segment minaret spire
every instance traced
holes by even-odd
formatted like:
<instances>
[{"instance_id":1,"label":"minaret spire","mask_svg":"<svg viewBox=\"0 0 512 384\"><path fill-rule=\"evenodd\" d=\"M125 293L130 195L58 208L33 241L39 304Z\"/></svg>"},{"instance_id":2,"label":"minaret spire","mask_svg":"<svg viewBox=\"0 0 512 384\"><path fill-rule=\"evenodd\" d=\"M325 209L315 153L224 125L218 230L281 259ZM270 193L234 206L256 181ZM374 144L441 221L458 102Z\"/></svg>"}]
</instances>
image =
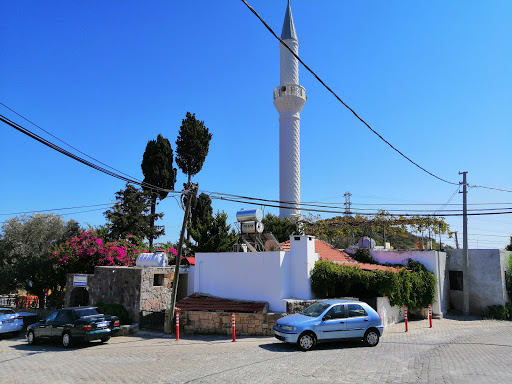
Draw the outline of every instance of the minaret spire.
<instances>
[{"instance_id":1,"label":"minaret spire","mask_svg":"<svg viewBox=\"0 0 512 384\"><path fill-rule=\"evenodd\" d=\"M300 113L306 101L305 89L299 85L298 61L288 48L298 55L298 41L292 15L290 1L288 0L281 37L286 45L280 44L280 86L274 89L274 104L279 113L279 122L280 132L279 137L280 185L280 217L295 216L300 217Z\"/></svg>"}]
</instances>

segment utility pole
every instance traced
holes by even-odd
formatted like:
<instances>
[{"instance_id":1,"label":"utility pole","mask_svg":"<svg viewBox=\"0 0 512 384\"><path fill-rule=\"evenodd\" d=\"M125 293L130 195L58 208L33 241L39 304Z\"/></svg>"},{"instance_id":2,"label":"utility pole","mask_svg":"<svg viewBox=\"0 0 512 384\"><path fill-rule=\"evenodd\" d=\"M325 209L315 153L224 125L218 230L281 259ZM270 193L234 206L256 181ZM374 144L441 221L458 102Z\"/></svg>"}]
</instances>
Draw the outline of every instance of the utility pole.
<instances>
[{"instance_id":1,"label":"utility pole","mask_svg":"<svg viewBox=\"0 0 512 384\"><path fill-rule=\"evenodd\" d=\"M171 333L172 327L172 322L174 318L175 314L175 308L177 292L179 280L179 275L181 260L182 251L186 228L188 223L190 214L192 197L196 195L197 191L197 185L189 182L183 194L187 195L187 199L185 211L178 247L178 252L176 258L176 263L172 288L169 316L167 320L167 326L166 328L168 333Z\"/></svg>"},{"instance_id":2,"label":"utility pole","mask_svg":"<svg viewBox=\"0 0 512 384\"><path fill-rule=\"evenodd\" d=\"M463 179L462 183L463 187L463 249L463 311L464 315L469 315L469 278L468 274L469 268L469 261L468 238L468 233L467 226L468 222L467 213L467 180L466 178L467 172L459 172L459 176L461 174L463 175Z\"/></svg>"},{"instance_id":3,"label":"utility pole","mask_svg":"<svg viewBox=\"0 0 512 384\"><path fill-rule=\"evenodd\" d=\"M456 231L454 232L455 236L456 249L460 249L458 239L458 232Z\"/></svg>"}]
</instances>

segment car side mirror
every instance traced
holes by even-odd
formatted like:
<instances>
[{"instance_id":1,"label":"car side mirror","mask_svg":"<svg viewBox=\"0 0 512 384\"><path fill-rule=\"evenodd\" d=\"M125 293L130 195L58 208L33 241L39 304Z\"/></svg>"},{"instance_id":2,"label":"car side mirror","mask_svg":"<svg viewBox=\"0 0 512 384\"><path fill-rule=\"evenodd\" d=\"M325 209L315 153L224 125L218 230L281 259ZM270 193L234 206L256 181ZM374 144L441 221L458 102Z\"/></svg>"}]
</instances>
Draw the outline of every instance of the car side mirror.
<instances>
[{"instance_id":1,"label":"car side mirror","mask_svg":"<svg viewBox=\"0 0 512 384\"><path fill-rule=\"evenodd\" d=\"M332 319L332 316L330 315L326 315L321 319L324 321Z\"/></svg>"}]
</instances>

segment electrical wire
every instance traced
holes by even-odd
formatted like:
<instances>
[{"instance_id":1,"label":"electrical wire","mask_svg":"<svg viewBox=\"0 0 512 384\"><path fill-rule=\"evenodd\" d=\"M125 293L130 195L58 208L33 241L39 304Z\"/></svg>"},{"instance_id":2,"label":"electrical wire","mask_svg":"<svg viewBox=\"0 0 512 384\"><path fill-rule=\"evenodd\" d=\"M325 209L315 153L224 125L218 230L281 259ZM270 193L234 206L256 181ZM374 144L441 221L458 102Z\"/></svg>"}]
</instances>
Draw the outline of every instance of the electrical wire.
<instances>
[{"instance_id":1,"label":"electrical wire","mask_svg":"<svg viewBox=\"0 0 512 384\"><path fill-rule=\"evenodd\" d=\"M108 170L86 160L56 145L32 132L2 115L0 115L0 121L1 121L30 137L51 148L81 163L106 174L111 176L133 184L140 185L141 187L157 191L161 191L169 193L183 193L181 192L162 188L148 183L137 181Z\"/></svg>"},{"instance_id":2,"label":"electrical wire","mask_svg":"<svg viewBox=\"0 0 512 384\"><path fill-rule=\"evenodd\" d=\"M446 183L454 185L459 185L459 183L452 182L444 179L438 176L421 166L395 147L374 129L364 120L349 106L308 66L303 61L273 30L251 6L245 0L241 0L264 25L275 38L288 49L293 56L335 97L339 101L360 121L384 142L395 151L411 163L423 171L437 179Z\"/></svg>"},{"instance_id":3,"label":"electrical wire","mask_svg":"<svg viewBox=\"0 0 512 384\"><path fill-rule=\"evenodd\" d=\"M5 216L16 215L33 213L48 212L58 211L62 210L75 209L85 208L101 206L112 205L111 203L103 203L105 204L88 205L84 206L72 207L62 208L48 209L42 210L26 211L22 212L6 213L0 213L0 216Z\"/></svg>"},{"instance_id":4,"label":"electrical wire","mask_svg":"<svg viewBox=\"0 0 512 384\"><path fill-rule=\"evenodd\" d=\"M128 177L135 180L139 180L131 176L108 165L92 157L73 146L62 140L48 131L44 129L14 110L6 105L0 101L0 105L4 106L6 108L20 117L49 135L71 148L94 161L107 167Z\"/></svg>"}]
</instances>

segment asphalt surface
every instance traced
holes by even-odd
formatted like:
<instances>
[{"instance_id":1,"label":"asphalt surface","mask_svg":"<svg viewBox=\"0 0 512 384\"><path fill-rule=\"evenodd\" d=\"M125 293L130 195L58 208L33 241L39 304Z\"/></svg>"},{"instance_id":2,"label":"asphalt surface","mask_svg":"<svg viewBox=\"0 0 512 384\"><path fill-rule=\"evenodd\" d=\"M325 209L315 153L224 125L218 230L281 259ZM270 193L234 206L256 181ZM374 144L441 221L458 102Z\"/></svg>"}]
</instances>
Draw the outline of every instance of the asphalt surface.
<instances>
[{"instance_id":1,"label":"asphalt surface","mask_svg":"<svg viewBox=\"0 0 512 384\"><path fill-rule=\"evenodd\" d=\"M271 337L243 337L232 343L230 336L187 336L178 341L171 337L149 332L140 332L134 335L115 337L105 344L97 342L65 349L57 344L48 343L29 346L23 337L0 337L0 383L247 383L467 383L512 383L512 322L452 317L434 321L432 330L426 320L409 322L409 332L405 333L404 323L388 327L378 346L371 348L356 342L340 342L318 345L314 351L300 352L293 346L282 343Z\"/></svg>"}]
</instances>

